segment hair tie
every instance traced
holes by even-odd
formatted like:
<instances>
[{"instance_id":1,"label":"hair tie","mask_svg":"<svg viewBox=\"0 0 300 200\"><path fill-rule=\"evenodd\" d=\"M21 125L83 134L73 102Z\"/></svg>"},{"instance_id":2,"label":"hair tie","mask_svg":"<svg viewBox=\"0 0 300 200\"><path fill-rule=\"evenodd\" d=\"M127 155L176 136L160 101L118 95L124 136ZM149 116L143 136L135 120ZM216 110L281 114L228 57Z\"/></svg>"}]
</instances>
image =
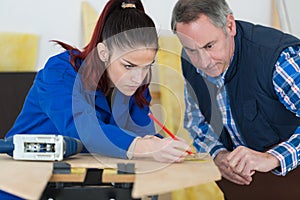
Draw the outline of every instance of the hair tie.
<instances>
[{"instance_id":1,"label":"hair tie","mask_svg":"<svg viewBox=\"0 0 300 200\"><path fill-rule=\"evenodd\" d=\"M123 9L130 8L136 8L136 5L133 3L127 3L123 2L121 6Z\"/></svg>"}]
</instances>

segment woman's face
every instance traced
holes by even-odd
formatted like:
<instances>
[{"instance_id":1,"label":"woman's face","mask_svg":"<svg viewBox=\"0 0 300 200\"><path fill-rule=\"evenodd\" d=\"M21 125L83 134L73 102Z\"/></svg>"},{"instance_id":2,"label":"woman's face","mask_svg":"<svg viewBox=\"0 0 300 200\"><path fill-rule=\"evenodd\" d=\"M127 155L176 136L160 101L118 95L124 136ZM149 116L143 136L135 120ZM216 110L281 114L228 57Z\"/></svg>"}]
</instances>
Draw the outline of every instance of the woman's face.
<instances>
[{"instance_id":1,"label":"woman's face","mask_svg":"<svg viewBox=\"0 0 300 200\"><path fill-rule=\"evenodd\" d=\"M112 54L109 61L107 72L113 86L117 87L119 91L121 91L124 95L128 96L132 96L138 88L142 85L143 81L149 72L149 71L155 60L156 50L148 48L142 48L144 49L139 49L123 52L125 51L119 51L115 50Z\"/></svg>"}]
</instances>

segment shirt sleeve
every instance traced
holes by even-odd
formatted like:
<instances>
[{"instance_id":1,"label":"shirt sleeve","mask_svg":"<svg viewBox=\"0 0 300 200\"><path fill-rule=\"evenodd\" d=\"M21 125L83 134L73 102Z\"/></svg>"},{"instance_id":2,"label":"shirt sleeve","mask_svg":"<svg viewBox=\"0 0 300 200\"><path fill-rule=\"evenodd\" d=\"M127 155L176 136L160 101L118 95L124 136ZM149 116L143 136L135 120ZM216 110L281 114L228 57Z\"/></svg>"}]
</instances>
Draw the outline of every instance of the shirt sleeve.
<instances>
[{"instance_id":1,"label":"shirt sleeve","mask_svg":"<svg viewBox=\"0 0 300 200\"><path fill-rule=\"evenodd\" d=\"M184 89L184 94L186 109L185 108L184 122L184 126L186 129L190 134L193 139L194 145L198 152L209 152L212 157L214 158L220 151L225 150L226 150L222 143L219 140L218 136L214 131L212 127L208 124L200 110L198 105L188 93L185 82Z\"/></svg>"},{"instance_id":2,"label":"shirt sleeve","mask_svg":"<svg viewBox=\"0 0 300 200\"><path fill-rule=\"evenodd\" d=\"M298 117L300 117L300 45L295 47L289 47L284 50L279 57L277 61L273 75L273 82L276 94L277 94L281 103L289 110L294 113ZM267 151L269 153L275 156L280 162L280 166L272 171L275 174L284 176L290 171L294 169L299 165L300 151L300 125L298 127L290 138L286 141L279 144L273 148Z\"/></svg>"},{"instance_id":3,"label":"shirt sleeve","mask_svg":"<svg viewBox=\"0 0 300 200\"><path fill-rule=\"evenodd\" d=\"M126 154L128 159L132 159L134 154L134 151L137 141L140 137L136 137L131 144L128 149L127 154Z\"/></svg>"}]
</instances>

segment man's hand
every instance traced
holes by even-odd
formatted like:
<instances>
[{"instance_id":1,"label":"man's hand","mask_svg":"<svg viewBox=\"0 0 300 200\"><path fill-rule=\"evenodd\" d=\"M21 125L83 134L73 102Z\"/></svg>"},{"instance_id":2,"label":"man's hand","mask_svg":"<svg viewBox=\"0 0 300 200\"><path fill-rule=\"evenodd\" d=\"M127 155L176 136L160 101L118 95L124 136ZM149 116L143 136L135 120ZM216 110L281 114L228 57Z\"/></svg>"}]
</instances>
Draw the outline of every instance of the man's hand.
<instances>
[{"instance_id":1,"label":"man's hand","mask_svg":"<svg viewBox=\"0 0 300 200\"><path fill-rule=\"evenodd\" d=\"M215 158L214 160L220 171L223 177L229 180L230 181L240 185L248 185L251 183L252 179L251 175L247 175L245 176L238 173L235 173L229 164L229 162L227 158L230 154L230 152L228 151L221 151Z\"/></svg>"},{"instance_id":2,"label":"man's hand","mask_svg":"<svg viewBox=\"0 0 300 200\"><path fill-rule=\"evenodd\" d=\"M267 172L279 166L280 164L279 160L272 155L268 153L264 153L256 151L253 150L243 146L239 146L227 156L227 160L231 169L236 173L240 174L242 176L246 176L244 177L251 176L256 171L263 172Z\"/></svg>"}]
</instances>

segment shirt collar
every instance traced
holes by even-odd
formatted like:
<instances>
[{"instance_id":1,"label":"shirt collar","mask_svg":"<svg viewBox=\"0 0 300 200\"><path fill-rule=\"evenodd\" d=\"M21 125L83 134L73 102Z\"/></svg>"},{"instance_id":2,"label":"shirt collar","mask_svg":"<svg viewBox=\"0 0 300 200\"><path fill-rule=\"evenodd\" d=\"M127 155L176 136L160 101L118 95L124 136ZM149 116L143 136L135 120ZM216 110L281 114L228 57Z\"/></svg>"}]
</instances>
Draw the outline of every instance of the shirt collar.
<instances>
[{"instance_id":1,"label":"shirt collar","mask_svg":"<svg viewBox=\"0 0 300 200\"><path fill-rule=\"evenodd\" d=\"M206 74L199 69L197 67L196 71L197 69L197 73L199 73L202 77L206 79L210 82L217 86L217 88L221 88L224 84L224 81L226 73L228 69L228 68L220 75L217 77L211 77Z\"/></svg>"}]
</instances>

